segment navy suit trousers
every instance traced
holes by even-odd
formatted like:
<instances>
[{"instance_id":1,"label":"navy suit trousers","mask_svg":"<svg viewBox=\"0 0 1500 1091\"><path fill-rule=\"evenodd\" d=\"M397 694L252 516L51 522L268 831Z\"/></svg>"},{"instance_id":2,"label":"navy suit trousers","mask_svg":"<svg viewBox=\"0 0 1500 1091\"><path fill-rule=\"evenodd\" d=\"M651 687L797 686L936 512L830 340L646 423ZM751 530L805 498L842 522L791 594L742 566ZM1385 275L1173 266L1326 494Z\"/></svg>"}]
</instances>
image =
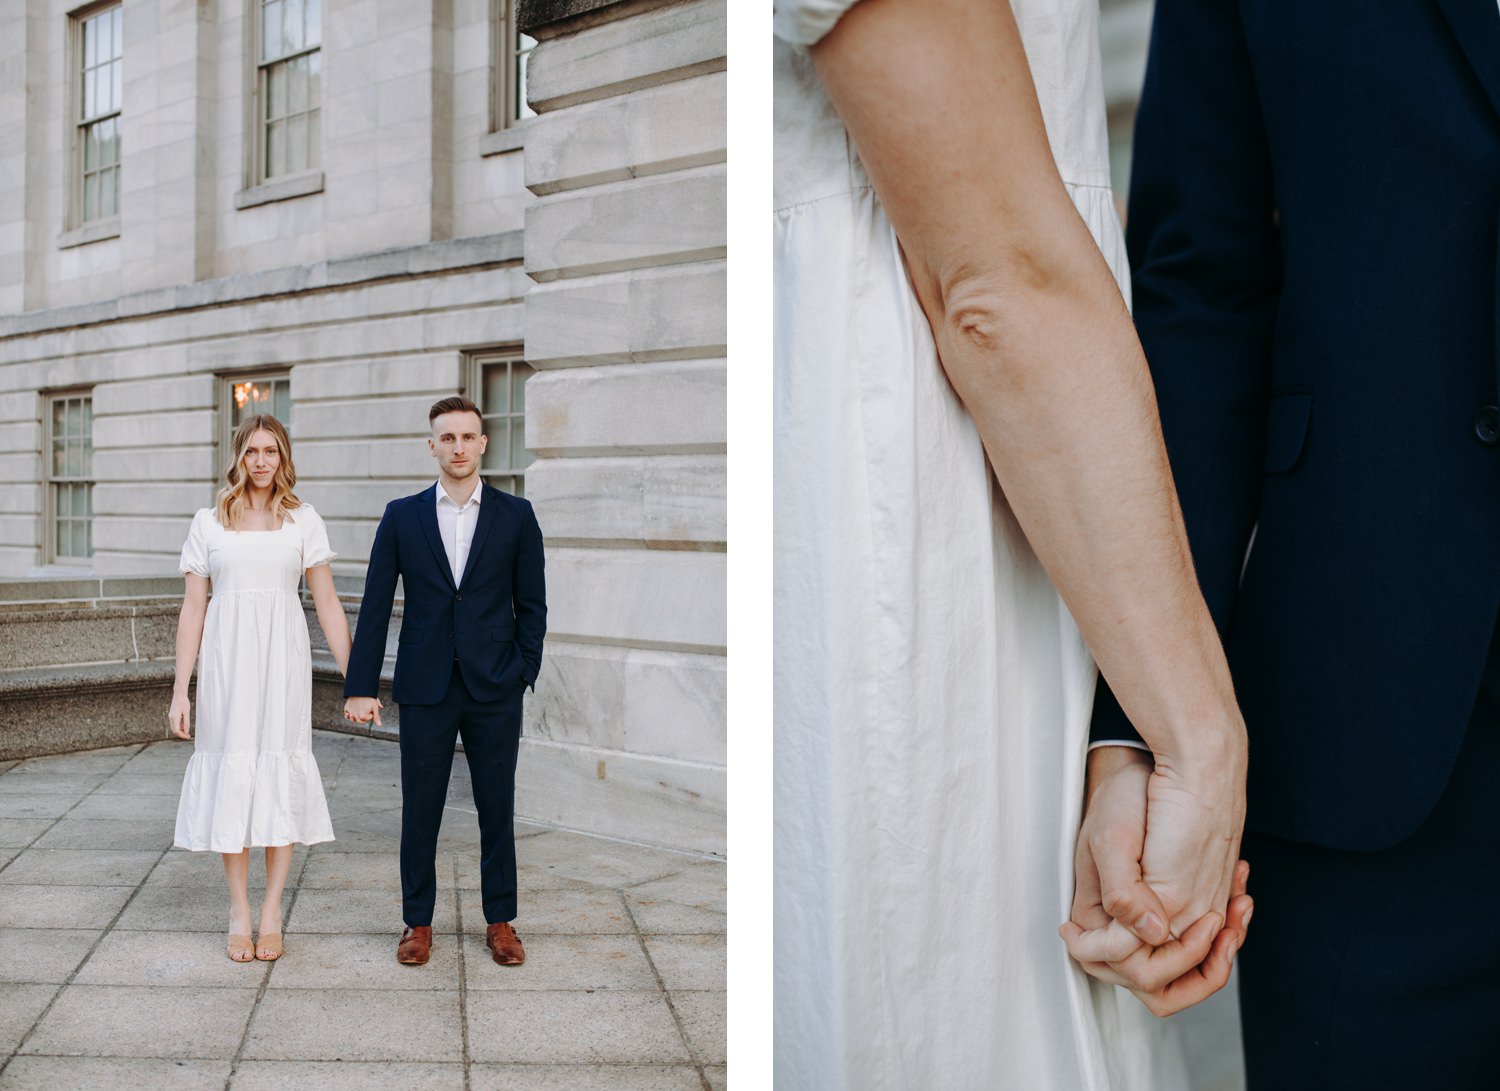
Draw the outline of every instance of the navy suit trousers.
<instances>
[{"instance_id":1,"label":"navy suit trousers","mask_svg":"<svg viewBox=\"0 0 1500 1091\"><path fill-rule=\"evenodd\" d=\"M473 699L455 661L446 694L437 705L402 704L400 708L400 742L403 802L400 859L404 920L409 927L432 924L436 888L435 857L457 739L461 737L470 771L481 836L481 886L486 923L514 920L517 914L517 881L513 826L515 775L521 729L522 686L501 700L485 702Z\"/></svg>"},{"instance_id":2,"label":"navy suit trousers","mask_svg":"<svg viewBox=\"0 0 1500 1091\"><path fill-rule=\"evenodd\" d=\"M1500 927L1495 918L1500 899L1500 640L1491 644L1485 675L1455 767L1437 807L1411 837L1385 850L1365 853L1326 849L1251 833L1245 837L1243 855L1251 864L1250 892L1256 897L1255 919L1238 960L1249 1091L1442 1088L1451 1091L1500 1088Z\"/></svg>"}]
</instances>

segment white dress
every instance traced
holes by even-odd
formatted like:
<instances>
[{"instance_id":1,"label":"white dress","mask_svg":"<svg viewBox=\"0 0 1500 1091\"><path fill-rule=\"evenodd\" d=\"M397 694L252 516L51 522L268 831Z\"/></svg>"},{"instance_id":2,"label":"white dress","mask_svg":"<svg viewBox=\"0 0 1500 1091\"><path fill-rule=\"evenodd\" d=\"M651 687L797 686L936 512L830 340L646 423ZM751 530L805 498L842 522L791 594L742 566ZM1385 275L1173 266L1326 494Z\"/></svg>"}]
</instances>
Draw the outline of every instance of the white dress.
<instances>
[{"instance_id":1,"label":"white dress","mask_svg":"<svg viewBox=\"0 0 1500 1091\"><path fill-rule=\"evenodd\" d=\"M321 778L311 747L311 665L309 633L297 586L304 570L333 560L324 524L312 507L303 503L276 531L239 532L223 529L211 508L197 511L181 555L180 570L210 578L213 592L206 611L197 678L195 748L185 773L176 822L176 847L234 854L247 847L331 841L333 834Z\"/></svg>"},{"instance_id":2,"label":"white dress","mask_svg":"<svg viewBox=\"0 0 1500 1091\"><path fill-rule=\"evenodd\" d=\"M890 225L804 50L830 29L853 0L776 0L775 105L775 1059L777 1091L976 1089L1162 1091L1186 1085L1171 1026L1157 1021L1127 992L1094 983L1069 960L1056 929L1068 917L1095 667L1073 621L993 484L977 430L946 380ZM1128 298L1127 262L1110 189L1096 0L1017 0L1013 4L1059 173Z\"/></svg>"}]
</instances>

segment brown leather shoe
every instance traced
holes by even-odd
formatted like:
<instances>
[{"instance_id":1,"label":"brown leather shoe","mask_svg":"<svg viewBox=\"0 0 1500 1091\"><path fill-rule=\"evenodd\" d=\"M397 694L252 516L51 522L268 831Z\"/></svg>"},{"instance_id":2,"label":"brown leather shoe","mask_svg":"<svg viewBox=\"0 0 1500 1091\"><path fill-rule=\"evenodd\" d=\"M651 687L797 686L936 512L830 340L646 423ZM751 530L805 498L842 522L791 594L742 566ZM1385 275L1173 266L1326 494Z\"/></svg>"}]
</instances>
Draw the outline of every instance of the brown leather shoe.
<instances>
[{"instance_id":1,"label":"brown leather shoe","mask_svg":"<svg viewBox=\"0 0 1500 1091\"><path fill-rule=\"evenodd\" d=\"M496 922L488 925L486 932L486 946L491 952L494 961L501 965L519 965L524 962L525 956L523 945L509 922Z\"/></svg>"},{"instance_id":2,"label":"brown leather shoe","mask_svg":"<svg viewBox=\"0 0 1500 1091\"><path fill-rule=\"evenodd\" d=\"M428 926L408 927L404 929L397 951L397 959L400 964L419 965L428 963L432 939L432 928Z\"/></svg>"}]
</instances>

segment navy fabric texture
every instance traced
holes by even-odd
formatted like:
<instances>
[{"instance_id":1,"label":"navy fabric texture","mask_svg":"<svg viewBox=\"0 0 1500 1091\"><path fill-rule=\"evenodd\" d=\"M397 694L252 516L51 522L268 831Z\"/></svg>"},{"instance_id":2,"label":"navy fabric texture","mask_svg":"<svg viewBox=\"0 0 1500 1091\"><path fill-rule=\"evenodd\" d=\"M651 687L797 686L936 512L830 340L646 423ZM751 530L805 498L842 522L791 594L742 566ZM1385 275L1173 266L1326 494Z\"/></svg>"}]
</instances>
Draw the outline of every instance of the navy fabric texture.
<instances>
[{"instance_id":1,"label":"navy fabric texture","mask_svg":"<svg viewBox=\"0 0 1500 1091\"><path fill-rule=\"evenodd\" d=\"M1500 445L1497 267L1500 235L1500 11L1484 0L1375 4L1354 0L1158 0L1136 133L1127 238L1133 268L1135 318L1157 390L1164 433L1202 589L1225 643L1250 738L1248 829L1271 837L1344 850L1379 851L1411 837L1437 805L1464 740L1500 603ZM1105 682L1099 686L1092 739L1138 738Z\"/></svg>"}]
</instances>

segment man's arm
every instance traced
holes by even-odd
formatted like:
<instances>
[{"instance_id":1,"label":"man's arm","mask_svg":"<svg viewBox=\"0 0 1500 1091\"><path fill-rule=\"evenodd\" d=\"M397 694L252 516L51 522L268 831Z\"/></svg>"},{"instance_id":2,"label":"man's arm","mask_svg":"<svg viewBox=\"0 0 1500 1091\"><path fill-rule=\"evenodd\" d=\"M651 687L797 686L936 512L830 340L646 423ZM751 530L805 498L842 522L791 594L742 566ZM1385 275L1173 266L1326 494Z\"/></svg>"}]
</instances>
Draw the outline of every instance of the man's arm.
<instances>
[{"instance_id":1,"label":"man's arm","mask_svg":"<svg viewBox=\"0 0 1500 1091\"><path fill-rule=\"evenodd\" d=\"M523 524L513 570L512 583L517 645L525 665L526 681L533 689L540 670L546 624L546 608L543 537L529 501L525 504Z\"/></svg>"},{"instance_id":2,"label":"man's arm","mask_svg":"<svg viewBox=\"0 0 1500 1091\"><path fill-rule=\"evenodd\" d=\"M354 701L364 700L373 703L373 708L363 702L357 706L362 714L353 718L363 720L372 716L379 723L378 700L380 671L383 660L396 583L400 570L394 526L394 500L385 510L375 535L346 676L346 715Z\"/></svg>"},{"instance_id":3,"label":"man's arm","mask_svg":"<svg viewBox=\"0 0 1500 1091\"><path fill-rule=\"evenodd\" d=\"M1226 633L1259 501L1272 339L1282 270L1272 165L1264 118L1237 4L1230 0L1159 0L1155 8L1150 57L1136 124L1127 239L1132 266L1135 322L1151 370L1164 435L1200 586L1220 634ZM1105 680L1096 693L1091 739L1095 742L1139 739Z\"/></svg>"}]
</instances>

